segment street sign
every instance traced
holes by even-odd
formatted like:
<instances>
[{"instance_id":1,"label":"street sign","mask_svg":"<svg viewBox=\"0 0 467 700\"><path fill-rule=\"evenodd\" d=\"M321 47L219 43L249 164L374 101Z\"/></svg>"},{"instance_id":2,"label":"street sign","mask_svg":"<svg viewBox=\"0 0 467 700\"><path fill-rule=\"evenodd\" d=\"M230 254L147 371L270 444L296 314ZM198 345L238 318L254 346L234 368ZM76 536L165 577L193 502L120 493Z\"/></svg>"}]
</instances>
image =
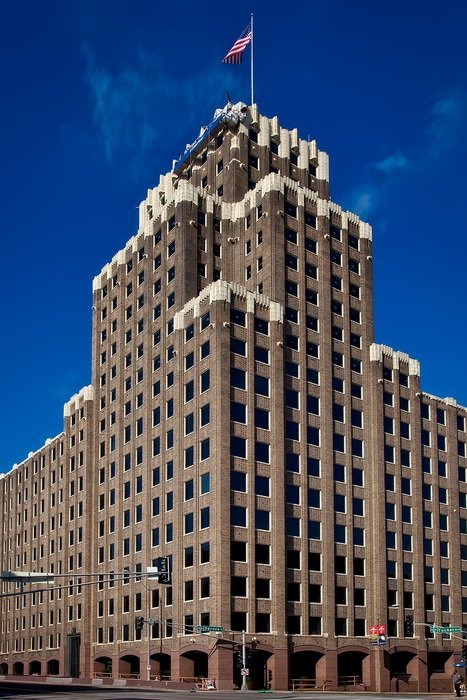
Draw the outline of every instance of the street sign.
<instances>
[{"instance_id":1,"label":"street sign","mask_svg":"<svg viewBox=\"0 0 467 700\"><path fill-rule=\"evenodd\" d=\"M196 631L200 633L215 632L224 632L224 627L218 626L210 626L202 625L196 627Z\"/></svg>"},{"instance_id":2,"label":"street sign","mask_svg":"<svg viewBox=\"0 0 467 700\"><path fill-rule=\"evenodd\" d=\"M249 674L249 670L248 668L245 668L241 669L241 675L244 676L248 676Z\"/></svg>"},{"instance_id":3,"label":"street sign","mask_svg":"<svg viewBox=\"0 0 467 700\"><path fill-rule=\"evenodd\" d=\"M379 635L381 634L386 635L386 625L384 624L379 624L375 625L371 625L369 628L369 634L372 635Z\"/></svg>"},{"instance_id":4,"label":"street sign","mask_svg":"<svg viewBox=\"0 0 467 700\"><path fill-rule=\"evenodd\" d=\"M460 627L441 627L434 626L430 627L430 632L433 633L459 633L462 631Z\"/></svg>"}]
</instances>

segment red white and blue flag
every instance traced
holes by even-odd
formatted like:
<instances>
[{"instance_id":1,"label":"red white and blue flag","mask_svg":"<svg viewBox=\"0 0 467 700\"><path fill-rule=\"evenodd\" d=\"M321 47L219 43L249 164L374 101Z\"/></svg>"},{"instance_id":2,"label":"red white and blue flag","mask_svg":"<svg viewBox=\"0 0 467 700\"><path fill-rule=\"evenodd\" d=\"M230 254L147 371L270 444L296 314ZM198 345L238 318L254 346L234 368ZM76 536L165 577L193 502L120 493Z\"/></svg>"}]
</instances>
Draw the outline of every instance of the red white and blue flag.
<instances>
[{"instance_id":1,"label":"red white and blue flag","mask_svg":"<svg viewBox=\"0 0 467 700\"><path fill-rule=\"evenodd\" d=\"M242 56L245 49L251 41L252 37L251 25L249 24L236 41L230 50L223 59L221 63L234 64L240 64L242 61Z\"/></svg>"}]
</instances>

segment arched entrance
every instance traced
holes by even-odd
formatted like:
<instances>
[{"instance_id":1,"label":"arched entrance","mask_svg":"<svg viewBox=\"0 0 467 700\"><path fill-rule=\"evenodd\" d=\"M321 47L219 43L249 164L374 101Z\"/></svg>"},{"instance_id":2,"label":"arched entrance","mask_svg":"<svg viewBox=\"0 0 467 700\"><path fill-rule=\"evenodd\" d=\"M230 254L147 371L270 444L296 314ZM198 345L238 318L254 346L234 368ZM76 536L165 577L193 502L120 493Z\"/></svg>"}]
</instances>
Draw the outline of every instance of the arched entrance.
<instances>
[{"instance_id":1,"label":"arched entrance","mask_svg":"<svg viewBox=\"0 0 467 700\"><path fill-rule=\"evenodd\" d=\"M364 669L364 660L368 658L368 653L363 651L352 650L350 651L343 651L338 654L337 663L338 686L350 687L354 685L364 684L366 680Z\"/></svg>"},{"instance_id":2,"label":"arched entrance","mask_svg":"<svg viewBox=\"0 0 467 700\"><path fill-rule=\"evenodd\" d=\"M29 675L41 675L41 664L39 661L35 660L29 663Z\"/></svg>"},{"instance_id":3,"label":"arched entrance","mask_svg":"<svg viewBox=\"0 0 467 700\"><path fill-rule=\"evenodd\" d=\"M442 692L444 693L452 691L452 672L454 669L453 663L458 662L460 657L454 657L450 652L428 652L427 657L428 691L433 692ZM465 675L465 668L460 667L461 675Z\"/></svg>"},{"instance_id":4,"label":"arched entrance","mask_svg":"<svg viewBox=\"0 0 467 700\"><path fill-rule=\"evenodd\" d=\"M251 656L249 662L250 666L249 670L250 676L250 681L249 685L250 689L257 690L267 689L270 688L273 682L273 671L268 664L269 660L272 655L271 653L254 647L251 652Z\"/></svg>"},{"instance_id":5,"label":"arched entrance","mask_svg":"<svg viewBox=\"0 0 467 700\"><path fill-rule=\"evenodd\" d=\"M390 672L391 692L408 692L413 671L415 674L412 680L416 680L418 684L418 669L411 667L413 662L416 661L416 655L414 652L406 651L398 651L390 654Z\"/></svg>"},{"instance_id":6,"label":"arched entrance","mask_svg":"<svg viewBox=\"0 0 467 700\"><path fill-rule=\"evenodd\" d=\"M317 669L318 663L324 656L324 654L314 651L306 650L294 652L290 655L290 662L289 677L291 682L300 680L314 682L318 685L325 680L320 678L319 670Z\"/></svg>"},{"instance_id":7,"label":"arched entrance","mask_svg":"<svg viewBox=\"0 0 467 700\"><path fill-rule=\"evenodd\" d=\"M13 675L17 675L21 676L24 675L24 666L23 662L18 661L13 664Z\"/></svg>"},{"instance_id":8,"label":"arched entrance","mask_svg":"<svg viewBox=\"0 0 467 700\"><path fill-rule=\"evenodd\" d=\"M180 659L180 678L195 679L208 677L208 654L202 651L196 650L191 650L181 654Z\"/></svg>"},{"instance_id":9,"label":"arched entrance","mask_svg":"<svg viewBox=\"0 0 467 700\"><path fill-rule=\"evenodd\" d=\"M103 656L95 659L94 662L94 677L112 677L112 659L109 657Z\"/></svg>"},{"instance_id":10,"label":"arched entrance","mask_svg":"<svg viewBox=\"0 0 467 700\"><path fill-rule=\"evenodd\" d=\"M119 677L124 678L140 678L140 658L135 655L125 655L119 659Z\"/></svg>"},{"instance_id":11,"label":"arched entrance","mask_svg":"<svg viewBox=\"0 0 467 700\"><path fill-rule=\"evenodd\" d=\"M47 675L59 675L59 661L56 659L52 659L47 662Z\"/></svg>"},{"instance_id":12,"label":"arched entrance","mask_svg":"<svg viewBox=\"0 0 467 700\"><path fill-rule=\"evenodd\" d=\"M170 655L161 653L155 653L150 656L151 670L151 679L170 680L171 678L171 659Z\"/></svg>"},{"instance_id":13,"label":"arched entrance","mask_svg":"<svg viewBox=\"0 0 467 700\"><path fill-rule=\"evenodd\" d=\"M7 675L8 673L8 664L6 663L1 663L0 666L0 675Z\"/></svg>"}]
</instances>

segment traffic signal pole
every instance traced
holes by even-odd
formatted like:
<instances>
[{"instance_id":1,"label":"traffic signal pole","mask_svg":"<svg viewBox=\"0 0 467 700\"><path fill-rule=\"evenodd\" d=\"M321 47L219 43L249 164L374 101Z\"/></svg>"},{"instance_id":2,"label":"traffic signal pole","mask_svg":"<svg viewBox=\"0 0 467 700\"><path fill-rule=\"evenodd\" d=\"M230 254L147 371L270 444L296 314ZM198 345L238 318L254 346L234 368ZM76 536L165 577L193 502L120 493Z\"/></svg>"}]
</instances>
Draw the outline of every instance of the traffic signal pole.
<instances>
[{"instance_id":1,"label":"traffic signal pole","mask_svg":"<svg viewBox=\"0 0 467 700\"><path fill-rule=\"evenodd\" d=\"M151 681L151 674L150 651L150 634L151 626L149 616L149 611L148 609L147 630L147 636L146 659L146 671L147 681Z\"/></svg>"},{"instance_id":2,"label":"traffic signal pole","mask_svg":"<svg viewBox=\"0 0 467 700\"><path fill-rule=\"evenodd\" d=\"M245 636L245 632L243 629L242 634L242 678L241 691L245 691L248 689L245 672L246 666L246 647Z\"/></svg>"}]
</instances>

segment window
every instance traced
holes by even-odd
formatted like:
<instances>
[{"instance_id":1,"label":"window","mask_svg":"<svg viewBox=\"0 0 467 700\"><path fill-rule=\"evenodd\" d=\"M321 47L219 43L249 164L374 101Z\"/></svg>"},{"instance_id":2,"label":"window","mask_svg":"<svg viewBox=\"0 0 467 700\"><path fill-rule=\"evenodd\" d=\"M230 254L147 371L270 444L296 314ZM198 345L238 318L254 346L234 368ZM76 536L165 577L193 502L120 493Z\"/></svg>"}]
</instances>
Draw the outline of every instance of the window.
<instances>
[{"instance_id":1,"label":"window","mask_svg":"<svg viewBox=\"0 0 467 700\"><path fill-rule=\"evenodd\" d=\"M191 380L185 384L185 402L188 402L194 398L194 382L195 381Z\"/></svg>"},{"instance_id":2,"label":"window","mask_svg":"<svg viewBox=\"0 0 467 700\"><path fill-rule=\"evenodd\" d=\"M247 490L247 478L245 473L236 471L231 471L231 488L233 491L246 492Z\"/></svg>"},{"instance_id":3,"label":"window","mask_svg":"<svg viewBox=\"0 0 467 700\"><path fill-rule=\"evenodd\" d=\"M207 370L201 374L200 381L200 392L202 393L208 390L210 386L210 372L211 371Z\"/></svg>"},{"instance_id":4,"label":"window","mask_svg":"<svg viewBox=\"0 0 467 700\"><path fill-rule=\"evenodd\" d=\"M346 526L344 525L336 524L334 528L334 532L335 540L336 543L346 543Z\"/></svg>"},{"instance_id":5,"label":"window","mask_svg":"<svg viewBox=\"0 0 467 700\"><path fill-rule=\"evenodd\" d=\"M402 494L407 495L411 495L412 490L411 489L411 480L407 478L402 478L401 481L401 490Z\"/></svg>"},{"instance_id":6,"label":"window","mask_svg":"<svg viewBox=\"0 0 467 700\"><path fill-rule=\"evenodd\" d=\"M334 433L333 438L333 449L336 451L341 452L345 452L345 437L342 435Z\"/></svg>"},{"instance_id":7,"label":"window","mask_svg":"<svg viewBox=\"0 0 467 700\"><path fill-rule=\"evenodd\" d=\"M231 386L235 388L246 389L246 371L239 369L235 368L231 368Z\"/></svg>"},{"instance_id":8,"label":"window","mask_svg":"<svg viewBox=\"0 0 467 700\"><path fill-rule=\"evenodd\" d=\"M269 463L269 444L257 441L255 444L255 460L260 462Z\"/></svg>"},{"instance_id":9,"label":"window","mask_svg":"<svg viewBox=\"0 0 467 700\"><path fill-rule=\"evenodd\" d=\"M194 528L194 516L192 512L184 514L184 532L185 534L189 534L193 532Z\"/></svg>"},{"instance_id":10,"label":"window","mask_svg":"<svg viewBox=\"0 0 467 700\"><path fill-rule=\"evenodd\" d=\"M209 458L210 454L210 438L206 438L200 442L200 460L204 460Z\"/></svg>"},{"instance_id":11,"label":"window","mask_svg":"<svg viewBox=\"0 0 467 700\"><path fill-rule=\"evenodd\" d=\"M271 512L259 509L256 509L255 514L255 528L258 530L270 530L270 513Z\"/></svg>"},{"instance_id":12,"label":"window","mask_svg":"<svg viewBox=\"0 0 467 700\"><path fill-rule=\"evenodd\" d=\"M238 436L231 436L230 442L231 444L231 454L233 457L246 458L246 439Z\"/></svg>"},{"instance_id":13,"label":"window","mask_svg":"<svg viewBox=\"0 0 467 700\"><path fill-rule=\"evenodd\" d=\"M420 410L421 418L428 419L430 418L430 407L428 404L422 403L420 405Z\"/></svg>"},{"instance_id":14,"label":"window","mask_svg":"<svg viewBox=\"0 0 467 700\"><path fill-rule=\"evenodd\" d=\"M297 232L296 232L291 229L286 227L284 230L284 235L285 239L295 244L297 244Z\"/></svg>"},{"instance_id":15,"label":"window","mask_svg":"<svg viewBox=\"0 0 467 700\"><path fill-rule=\"evenodd\" d=\"M337 512L345 513L346 511L346 499L345 495L335 494L334 499L334 511Z\"/></svg>"},{"instance_id":16,"label":"window","mask_svg":"<svg viewBox=\"0 0 467 700\"><path fill-rule=\"evenodd\" d=\"M287 536L300 537L300 519L296 517L290 517L292 516L286 518L286 532Z\"/></svg>"},{"instance_id":17,"label":"window","mask_svg":"<svg viewBox=\"0 0 467 700\"><path fill-rule=\"evenodd\" d=\"M200 509L200 528L203 529L208 528L210 525L210 509L209 507L205 507Z\"/></svg>"},{"instance_id":18,"label":"window","mask_svg":"<svg viewBox=\"0 0 467 700\"><path fill-rule=\"evenodd\" d=\"M260 375L256 374L255 373L254 382L255 393L264 396L269 397L269 379Z\"/></svg>"},{"instance_id":19,"label":"window","mask_svg":"<svg viewBox=\"0 0 467 700\"><path fill-rule=\"evenodd\" d=\"M201 495L208 493L209 493L210 489L210 474L211 473L207 472L200 476L200 491Z\"/></svg>"},{"instance_id":20,"label":"window","mask_svg":"<svg viewBox=\"0 0 467 700\"><path fill-rule=\"evenodd\" d=\"M341 253L335 250L331 250L330 257L331 261L336 264L340 266L342 265L342 257Z\"/></svg>"},{"instance_id":21,"label":"window","mask_svg":"<svg viewBox=\"0 0 467 700\"><path fill-rule=\"evenodd\" d=\"M231 506L231 525L236 526L246 527L246 508L241 506Z\"/></svg>"}]
</instances>

